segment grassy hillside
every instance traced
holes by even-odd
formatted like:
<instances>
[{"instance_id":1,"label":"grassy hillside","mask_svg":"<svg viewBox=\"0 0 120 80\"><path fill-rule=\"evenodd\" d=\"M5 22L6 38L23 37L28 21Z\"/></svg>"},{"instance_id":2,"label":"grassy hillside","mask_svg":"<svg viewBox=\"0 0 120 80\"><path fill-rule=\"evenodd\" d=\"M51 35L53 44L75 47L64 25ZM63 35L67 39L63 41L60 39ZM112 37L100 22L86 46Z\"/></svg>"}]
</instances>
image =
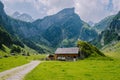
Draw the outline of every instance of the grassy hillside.
<instances>
[{"instance_id":1,"label":"grassy hillside","mask_svg":"<svg viewBox=\"0 0 120 80\"><path fill-rule=\"evenodd\" d=\"M120 65L119 61L113 60L114 61L108 60L80 60L82 61L70 62L46 62L42 63L26 76L24 80L119 80L120 78L120 73L119 75L120 71Z\"/></svg>"},{"instance_id":2,"label":"grassy hillside","mask_svg":"<svg viewBox=\"0 0 120 80\"><path fill-rule=\"evenodd\" d=\"M106 55L114 58L120 59L120 40L119 42L115 42L106 46L100 50Z\"/></svg>"},{"instance_id":3,"label":"grassy hillside","mask_svg":"<svg viewBox=\"0 0 120 80\"><path fill-rule=\"evenodd\" d=\"M91 57L95 57L102 56L106 56L100 51L98 50L100 49L98 49L94 46L87 42L81 41L79 40L77 44L77 45L80 49L80 55L84 57L82 58Z\"/></svg>"}]
</instances>

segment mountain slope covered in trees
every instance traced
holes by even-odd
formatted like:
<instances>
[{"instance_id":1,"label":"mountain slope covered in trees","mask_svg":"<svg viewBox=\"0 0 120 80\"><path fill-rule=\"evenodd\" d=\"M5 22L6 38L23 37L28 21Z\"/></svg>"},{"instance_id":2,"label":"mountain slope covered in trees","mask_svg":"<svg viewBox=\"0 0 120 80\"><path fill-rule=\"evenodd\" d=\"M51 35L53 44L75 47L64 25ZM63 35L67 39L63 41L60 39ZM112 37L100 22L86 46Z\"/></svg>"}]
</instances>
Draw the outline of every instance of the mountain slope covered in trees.
<instances>
[{"instance_id":1,"label":"mountain slope covered in trees","mask_svg":"<svg viewBox=\"0 0 120 80\"><path fill-rule=\"evenodd\" d=\"M116 14L114 18L113 17L111 24L110 22L110 26L109 24L106 29L103 31L101 33L93 42L93 44L94 44L99 47L102 47L108 44L112 44L110 43L118 41L120 40L120 12L117 13L119 14Z\"/></svg>"}]
</instances>

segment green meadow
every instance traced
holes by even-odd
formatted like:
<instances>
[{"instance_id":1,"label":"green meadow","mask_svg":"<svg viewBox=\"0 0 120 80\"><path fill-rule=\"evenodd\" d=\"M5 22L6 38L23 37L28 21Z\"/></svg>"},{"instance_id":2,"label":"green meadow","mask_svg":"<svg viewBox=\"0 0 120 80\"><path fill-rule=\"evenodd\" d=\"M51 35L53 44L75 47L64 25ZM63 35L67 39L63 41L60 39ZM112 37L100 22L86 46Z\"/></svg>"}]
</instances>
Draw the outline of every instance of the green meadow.
<instances>
[{"instance_id":1,"label":"green meadow","mask_svg":"<svg viewBox=\"0 0 120 80\"><path fill-rule=\"evenodd\" d=\"M101 51L104 53L106 54L104 55L106 55L113 58L120 59L120 41L113 44L110 44L104 47Z\"/></svg>"},{"instance_id":2,"label":"green meadow","mask_svg":"<svg viewBox=\"0 0 120 80\"><path fill-rule=\"evenodd\" d=\"M101 51L108 57L91 57L83 60L79 60L75 62L56 61L47 61L40 64L33 70L28 74L25 76L24 80L119 80L120 78L120 42L118 42L118 43L107 46L103 49Z\"/></svg>"},{"instance_id":3,"label":"green meadow","mask_svg":"<svg viewBox=\"0 0 120 80\"><path fill-rule=\"evenodd\" d=\"M0 72L13 68L18 66L23 65L30 62L30 61L35 60L40 60L44 58L45 58L46 55L33 55L29 56L13 56L5 58L1 58L0 61Z\"/></svg>"},{"instance_id":4,"label":"green meadow","mask_svg":"<svg viewBox=\"0 0 120 80\"><path fill-rule=\"evenodd\" d=\"M106 56L110 56L108 57L99 57L101 56L92 57L82 60L74 61L76 62L70 61L45 61L42 63L38 65L38 66L25 76L24 80L119 80L120 78L120 58L119 53L120 47L120 43L118 43L116 44L107 46L103 49L102 50ZM4 57L0 58L0 72L14 68L18 66L24 65L24 64L28 63L33 60L41 60L47 56L45 55L34 55L30 53L32 55L30 56L20 56L20 55ZM9 48L5 47L6 51L6 54L5 52L0 50L0 54L1 56L8 55L10 51ZM30 51L30 52L35 53L35 51ZM28 50L29 51L29 47ZM27 48L26 49L27 51ZM4 52L4 55L3 54ZM109 58L110 57L112 58Z\"/></svg>"},{"instance_id":5,"label":"green meadow","mask_svg":"<svg viewBox=\"0 0 120 80\"><path fill-rule=\"evenodd\" d=\"M120 78L120 60L107 59L101 58L103 59L99 58L95 58L97 59L91 59L81 60L74 62L54 61L50 61L44 62L42 63L33 70L26 76L24 80L119 80Z\"/></svg>"}]
</instances>

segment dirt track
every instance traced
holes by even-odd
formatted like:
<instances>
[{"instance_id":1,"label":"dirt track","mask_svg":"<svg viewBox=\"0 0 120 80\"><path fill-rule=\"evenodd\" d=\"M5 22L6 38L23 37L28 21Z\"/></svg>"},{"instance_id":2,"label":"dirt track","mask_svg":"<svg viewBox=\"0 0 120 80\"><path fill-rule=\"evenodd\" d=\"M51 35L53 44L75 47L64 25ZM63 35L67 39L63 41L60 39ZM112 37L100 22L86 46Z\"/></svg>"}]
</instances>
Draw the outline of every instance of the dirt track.
<instances>
[{"instance_id":1,"label":"dirt track","mask_svg":"<svg viewBox=\"0 0 120 80\"><path fill-rule=\"evenodd\" d=\"M42 62L40 61L33 61L29 63L15 68L5 71L0 73L0 80L23 80L24 76L32 70L39 64Z\"/></svg>"}]
</instances>

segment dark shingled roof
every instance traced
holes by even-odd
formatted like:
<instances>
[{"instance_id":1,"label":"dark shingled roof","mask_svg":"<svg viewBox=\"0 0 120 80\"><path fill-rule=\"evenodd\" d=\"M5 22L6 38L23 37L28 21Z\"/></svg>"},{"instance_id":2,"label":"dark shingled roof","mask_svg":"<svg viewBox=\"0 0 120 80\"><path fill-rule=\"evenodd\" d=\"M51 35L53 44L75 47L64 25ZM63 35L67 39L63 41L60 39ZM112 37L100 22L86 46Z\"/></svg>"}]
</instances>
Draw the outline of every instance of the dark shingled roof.
<instances>
[{"instance_id":1,"label":"dark shingled roof","mask_svg":"<svg viewBox=\"0 0 120 80\"><path fill-rule=\"evenodd\" d=\"M57 48L57 51L56 49L55 54L78 54L79 50L80 49L76 47L72 47L70 48Z\"/></svg>"}]
</instances>

